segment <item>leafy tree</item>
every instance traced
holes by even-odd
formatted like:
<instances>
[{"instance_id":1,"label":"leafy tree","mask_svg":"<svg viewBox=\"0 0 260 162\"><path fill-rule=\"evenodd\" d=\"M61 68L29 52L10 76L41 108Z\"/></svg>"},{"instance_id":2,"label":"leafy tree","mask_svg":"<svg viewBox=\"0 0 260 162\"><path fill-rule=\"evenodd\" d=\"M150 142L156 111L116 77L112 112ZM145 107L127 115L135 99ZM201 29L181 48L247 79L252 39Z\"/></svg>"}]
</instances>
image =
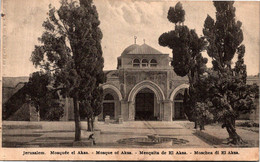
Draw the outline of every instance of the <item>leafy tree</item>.
<instances>
[{"instance_id":1,"label":"leafy tree","mask_svg":"<svg viewBox=\"0 0 260 162\"><path fill-rule=\"evenodd\" d=\"M216 7L216 21L208 15L206 18L203 31L205 37L208 42L207 53L212 58L213 70L204 80L204 85L209 88L207 97L212 101L213 108L210 110L214 116L215 120L223 123L222 127L227 129L232 144L239 144L243 142L240 136L236 132L235 125L235 121L239 116L240 113L248 113L254 109L255 109L254 100L257 95L256 90L259 88L255 85L251 86L246 84L247 73L246 72L246 66L244 63L245 46L241 44L243 40L243 33L241 28L242 24L240 21L236 21L235 16L235 9L233 0L226 2L214 2L214 6ZM235 55L237 55L237 59L234 69L232 66L232 61Z\"/></svg>"},{"instance_id":2,"label":"leafy tree","mask_svg":"<svg viewBox=\"0 0 260 162\"><path fill-rule=\"evenodd\" d=\"M88 127L88 131L93 131L94 127L94 120L95 116L97 116L101 113L103 105L103 91L102 87L96 87L92 93L91 97L87 100L80 102L80 112L81 118L85 118L87 119Z\"/></svg>"},{"instance_id":3,"label":"leafy tree","mask_svg":"<svg viewBox=\"0 0 260 162\"><path fill-rule=\"evenodd\" d=\"M189 32L184 26L180 27L176 26L174 31L162 34L159 40L160 45L167 46L173 50L173 60L172 65L177 75L183 76L188 75L190 86L189 90L185 90L185 95L184 102L187 116L191 119L196 121L201 125L218 121L223 123L222 127L227 129L231 143L238 144L243 142L241 138L236 132L235 125L235 121L241 113L249 113L255 108L254 99L258 97L258 85L246 85L246 66L244 62L245 47L242 43L243 39L243 33L241 27L242 23L235 20L235 9L232 1L224 2L217 1L213 2L216 9L216 21L209 16L206 18L203 31L204 37L197 40L193 33L193 37L183 37L183 35L187 36ZM202 58L200 52L205 48L206 47L208 56L212 58L212 62L213 68L205 69L206 59ZM234 67L232 67L232 61L235 55L237 55L237 60ZM204 38L207 42L207 45L205 45ZM181 31L179 34L177 30ZM197 57L191 57L195 55Z\"/></svg>"},{"instance_id":4,"label":"leafy tree","mask_svg":"<svg viewBox=\"0 0 260 162\"><path fill-rule=\"evenodd\" d=\"M92 95L94 90L102 83L104 82L105 77L103 71L103 64L104 64L101 45L102 33L99 27L100 22L98 19L98 14L95 6L93 5L92 0L81 0L78 2L74 1L62 0L60 8L57 10L51 6L46 20L43 24L45 31L39 39L42 45L36 46L32 54L31 59L34 65L40 67L53 78L53 87L60 90L60 94L65 97L73 98L75 126L75 141L79 141L81 128L80 124L79 103L82 102L90 102L89 99Z\"/></svg>"},{"instance_id":5,"label":"leafy tree","mask_svg":"<svg viewBox=\"0 0 260 162\"><path fill-rule=\"evenodd\" d=\"M194 30L190 30L187 26L183 25L184 17L185 13L180 2L178 2L174 8L170 7L167 18L170 22L175 23L175 29L166 33L163 33L159 38L159 44L162 46L166 46L172 49L173 59L171 63L173 67L176 74L180 76L188 76L190 86L189 90L185 90L184 101L185 112L188 117L190 121L197 121L197 116L193 115L194 108L195 104L198 100L196 96L195 86L194 88L195 83L199 81L201 75L205 72L206 68L207 59L203 57L201 53L205 48L206 43L203 37L199 37Z\"/></svg>"},{"instance_id":6,"label":"leafy tree","mask_svg":"<svg viewBox=\"0 0 260 162\"><path fill-rule=\"evenodd\" d=\"M23 82L24 86L20 89L8 100L4 106L8 108L7 111L3 111L3 119L7 119L8 118L19 109L26 103L30 104L39 112L41 121L42 120L59 120L63 115L63 110L62 106L63 106L59 101L59 96L57 91L51 87L49 86L51 81L51 79L49 75L44 73L41 71L33 73L32 73L30 77L28 82ZM26 116L24 113L21 117ZM26 118L26 120L31 120L28 118Z\"/></svg>"},{"instance_id":7,"label":"leafy tree","mask_svg":"<svg viewBox=\"0 0 260 162\"><path fill-rule=\"evenodd\" d=\"M27 84L24 86L25 90L24 93L27 97L27 102L28 102L33 106L37 109L35 110L40 113L40 116L41 120L58 120L62 117L64 112L63 109L63 105L60 101L59 103L60 97L57 91L57 90L50 87L51 81L51 76L47 74L42 71L38 72L36 72L32 73Z\"/></svg>"}]
</instances>

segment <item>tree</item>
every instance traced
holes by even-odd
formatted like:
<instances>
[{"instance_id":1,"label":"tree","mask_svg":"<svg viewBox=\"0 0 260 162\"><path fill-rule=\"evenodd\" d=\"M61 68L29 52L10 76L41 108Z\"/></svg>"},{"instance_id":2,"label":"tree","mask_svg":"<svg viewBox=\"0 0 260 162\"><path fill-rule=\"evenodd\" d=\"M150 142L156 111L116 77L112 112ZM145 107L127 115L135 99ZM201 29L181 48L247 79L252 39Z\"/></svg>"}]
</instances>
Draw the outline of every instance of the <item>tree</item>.
<instances>
[{"instance_id":1,"label":"tree","mask_svg":"<svg viewBox=\"0 0 260 162\"><path fill-rule=\"evenodd\" d=\"M93 5L92 0L81 0L78 2L74 1L62 0L60 8L57 10L50 5L48 16L46 20L43 24L45 31L39 39L42 45L35 46L35 49L32 54L31 59L35 66L40 66L42 70L50 75L53 79L52 85L56 90L60 90L60 94L65 97L73 98L75 126L75 141L80 141L80 134L81 128L80 124L79 103L82 102L88 102L93 92L100 84L104 82L105 78L103 71L103 67L104 61L102 55L101 41L102 37L102 33L99 27L100 22L98 19L98 14L95 6Z\"/></svg>"},{"instance_id":2,"label":"tree","mask_svg":"<svg viewBox=\"0 0 260 162\"><path fill-rule=\"evenodd\" d=\"M87 120L88 125L87 130L89 131L93 131L94 127L94 120L95 116L97 116L101 113L103 105L103 96L100 94L103 94L103 89L101 87L97 87L93 92L90 98L87 100L80 102L80 114L81 118L86 118Z\"/></svg>"},{"instance_id":3,"label":"tree","mask_svg":"<svg viewBox=\"0 0 260 162\"><path fill-rule=\"evenodd\" d=\"M258 97L258 85L246 85L246 66L244 62L245 47L242 43L243 39L243 33L241 27L242 23L235 20L235 9L233 6L233 2L222 2L218 1L213 2L216 9L216 21L208 15L206 18L203 31L204 37L198 39L194 33L189 37L190 33L186 26L176 26L174 31L162 34L159 40L160 45L167 46L173 50L173 60L172 65L177 75L182 76L188 75L190 85L189 90L185 90L185 97L184 99L185 111L190 120L195 120L201 125L214 122L219 122L223 123L222 127L227 129L227 131L231 140L229 143L238 144L243 142L241 138L236 132L235 125L235 121L239 116L240 113L248 113L255 108L254 99ZM212 58L212 62L213 68L205 68L206 60L199 53L206 47L208 56ZM232 66L232 61L235 55L237 55L237 60L234 68ZM206 40L207 44L203 41Z\"/></svg>"},{"instance_id":4,"label":"tree","mask_svg":"<svg viewBox=\"0 0 260 162\"><path fill-rule=\"evenodd\" d=\"M42 71L38 71L40 72L35 72L31 74L28 82L23 82L24 86L20 89L8 100L4 106L4 107L8 107L7 111L3 111L3 117L5 120L9 117L19 109L26 103L27 103L36 108L36 111L39 112L41 121L42 120L52 120L50 121L56 120L56 121L60 119L63 115L64 111L62 107L62 103L59 102L60 96L59 96L57 91L51 87L49 86L51 82L51 77L47 74ZM24 114L23 114L21 119L30 120L29 117L25 117L28 115Z\"/></svg>"},{"instance_id":5,"label":"tree","mask_svg":"<svg viewBox=\"0 0 260 162\"><path fill-rule=\"evenodd\" d=\"M212 105L210 109L209 109L214 116L215 120L223 123L222 127L227 129L227 131L231 140L230 143L239 144L243 142L240 136L236 132L235 125L235 121L239 116L240 113L248 113L255 108L254 101L258 94L254 92L259 88L255 85L251 86L246 84L246 66L244 63L245 46L241 44L243 40L243 33L241 28L242 24L240 21L236 21L235 16L235 9L233 1L225 2L219 2L213 2L216 9L216 21L208 15L206 19L204 25L203 33L208 43L207 50L208 55L212 58L213 69L209 75L205 77L203 82L204 86L208 87L208 91L207 98L210 99ZM237 55L237 60L234 68L232 66L232 61L235 55Z\"/></svg>"},{"instance_id":6,"label":"tree","mask_svg":"<svg viewBox=\"0 0 260 162\"><path fill-rule=\"evenodd\" d=\"M50 86L52 79L48 73L44 73L43 71L38 71L40 72L36 72L32 73L30 77L28 82L24 87L25 89L24 94L28 96L27 98L27 102L28 102L33 106L37 109L35 110L40 113L40 116L41 120L49 120L53 121L54 120L58 120L62 117L64 112L63 107L63 103L59 102L60 98L58 91Z\"/></svg>"},{"instance_id":7,"label":"tree","mask_svg":"<svg viewBox=\"0 0 260 162\"><path fill-rule=\"evenodd\" d=\"M196 92L194 87L195 83L199 81L201 75L205 72L206 68L207 59L203 57L201 53L205 48L206 43L203 37L199 37L194 30L190 30L187 26L183 25L185 13L180 2L178 2L174 8L170 7L167 18L170 22L175 23L175 29L169 32L162 34L159 38L159 44L162 46L166 46L172 49L173 59L171 63L173 67L176 74L183 77L188 76L190 86L189 90L185 90L184 101L185 113L191 121L197 121L196 118L197 116L193 114L195 103L199 100L196 96Z\"/></svg>"}]
</instances>

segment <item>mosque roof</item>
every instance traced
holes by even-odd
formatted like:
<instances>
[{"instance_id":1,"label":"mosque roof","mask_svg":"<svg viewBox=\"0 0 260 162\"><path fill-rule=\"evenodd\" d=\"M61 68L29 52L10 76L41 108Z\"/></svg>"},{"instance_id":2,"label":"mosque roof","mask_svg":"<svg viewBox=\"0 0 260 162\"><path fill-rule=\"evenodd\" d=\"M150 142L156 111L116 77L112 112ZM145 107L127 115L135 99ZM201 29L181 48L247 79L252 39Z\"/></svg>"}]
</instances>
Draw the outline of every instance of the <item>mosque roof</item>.
<instances>
[{"instance_id":1,"label":"mosque roof","mask_svg":"<svg viewBox=\"0 0 260 162\"><path fill-rule=\"evenodd\" d=\"M122 55L131 54L164 54L154 48L144 43L144 44L141 45L133 44L127 47L122 53Z\"/></svg>"},{"instance_id":2,"label":"mosque roof","mask_svg":"<svg viewBox=\"0 0 260 162\"><path fill-rule=\"evenodd\" d=\"M121 55L126 55L127 54L138 47L140 46L136 44L133 44L131 45L126 48L125 49L122 53Z\"/></svg>"}]
</instances>

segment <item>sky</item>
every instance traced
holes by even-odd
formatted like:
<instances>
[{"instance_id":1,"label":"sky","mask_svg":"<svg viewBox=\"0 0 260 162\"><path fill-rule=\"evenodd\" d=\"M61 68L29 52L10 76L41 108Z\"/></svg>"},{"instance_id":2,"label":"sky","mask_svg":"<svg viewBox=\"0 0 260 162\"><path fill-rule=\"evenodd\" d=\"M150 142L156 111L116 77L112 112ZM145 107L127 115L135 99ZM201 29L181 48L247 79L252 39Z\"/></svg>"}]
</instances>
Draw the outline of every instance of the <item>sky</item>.
<instances>
[{"instance_id":1,"label":"sky","mask_svg":"<svg viewBox=\"0 0 260 162\"><path fill-rule=\"evenodd\" d=\"M125 48L134 43L134 36L137 36L137 44L142 45L145 38L145 43L164 53L166 53L172 56L170 48L162 47L158 44L158 39L161 34L174 29L174 24L170 23L167 18L168 8L175 5L178 1L156 0L151 1L143 0L94 0L99 16L101 22L100 27L103 33L102 45L103 55L105 61L104 70L111 70L116 69L117 63L117 57L120 56ZM4 12L3 49L3 63L2 70L3 76L29 76L29 74L37 70L30 61L30 57L35 45L39 45L38 38L43 32L42 22L47 18L48 6L50 3L58 8L59 4L59 0L5 0L3 4L4 8ZM259 71L260 35L259 30L259 6L260 2L239 2L234 3L236 10L236 18L243 23L242 27L244 35L244 39L243 43L246 47L245 64L247 65L248 75L256 75ZM185 24L191 29L195 29L198 35L202 35L202 30L205 18L209 15L215 19L215 9L212 2L207 1L199 2L192 1L181 2L186 13L185 18Z\"/></svg>"}]
</instances>

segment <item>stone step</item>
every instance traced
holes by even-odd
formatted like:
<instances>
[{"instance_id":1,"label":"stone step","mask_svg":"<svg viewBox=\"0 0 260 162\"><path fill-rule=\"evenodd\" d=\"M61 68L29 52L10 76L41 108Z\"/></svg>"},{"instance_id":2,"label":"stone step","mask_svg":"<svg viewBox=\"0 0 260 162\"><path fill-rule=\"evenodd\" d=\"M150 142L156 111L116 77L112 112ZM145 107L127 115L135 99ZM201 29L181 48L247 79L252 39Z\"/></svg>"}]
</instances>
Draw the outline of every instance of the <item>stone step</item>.
<instances>
[{"instance_id":1,"label":"stone step","mask_svg":"<svg viewBox=\"0 0 260 162\"><path fill-rule=\"evenodd\" d=\"M3 125L3 129L42 129L42 125Z\"/></svg>"}]
</instances>

